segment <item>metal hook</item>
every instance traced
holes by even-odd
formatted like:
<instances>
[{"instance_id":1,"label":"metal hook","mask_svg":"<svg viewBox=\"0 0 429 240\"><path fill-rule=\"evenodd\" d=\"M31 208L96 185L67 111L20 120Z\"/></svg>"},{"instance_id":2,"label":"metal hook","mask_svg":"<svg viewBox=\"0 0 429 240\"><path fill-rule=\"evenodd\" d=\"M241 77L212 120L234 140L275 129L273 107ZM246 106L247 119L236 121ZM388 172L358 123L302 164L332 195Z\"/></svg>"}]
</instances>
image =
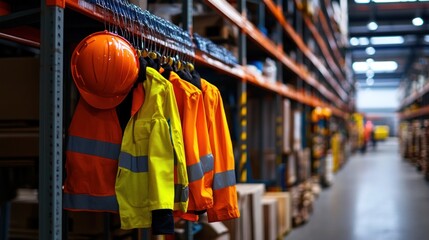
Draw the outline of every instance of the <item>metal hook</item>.
<instances>
[{"instance_id":1,"label":"metal hook","mask_svg":"<svg viewBox=\"0 0 429 240\"><path fill-rule=\"evenodd\" d=\"M145 29L144 27L146 42L147 42L145 47L144 52L145 57L147 56L152 46L152 40L150 34L151 28L149 20L149 12L146 10L145 9L143 16L144 17Z\"/></svg>"},{"instance_id":2,"label":"metal hook","mask_svg":"<svg viewBox=\"0 0 429 240\"><path fill-rule=\"evenodd\" d=\"M107 18L108 10L108 2L110 1L101 1L101 5L103 9L104 18L104 22L105 30L109 31L110 32L111 32L110 25L110 19ZM107 23L107 27L106 25Z\"/></svg>"},{"instance_id":3,"label":"metal hook","mask_svg":"<svg viewBox=\"0 0 429 240\"><path fill-rule=\"evenodd\" d=\"M145 48L145 43L144 38L145 28L146 26L144 24L144 13L142 11L138 11L139 15L139 19L140 35L141 51L141 55L143 56L143 52Z\"/></svg>"},{"instance_id":4,"label":"metal hook","mask_svg":"<svg viewBox=\"0 0 429 240\"><path fill-rule=\"evenodd\" d=\"M126 1L124 1L124 8L125 16L128 22L128 27L129 41L133 43L132 44L135 48L134 33L135 30L134 27L135 20L134 22L133 16L131 12L131 4Z\"/></svg>"},{"instance_id":5,"label":"metal hook","mask_svg":"<svg viewBox=\"0 0 429 240\"><path fill-rule=\"evenodd\" d=\"M125 16L123 2L120 0L118 0L117 5L118 3L118 9L120 20L120 25L121 35L128 40L128 32L127 30L128 24L127 20Z\"/></svg>"},{"instance_id":6,"label":"metal hook","mask_svg":"<svg viewBox=\"0 0 429 240\"><path fill-rule=\"evenodd\" d=\"M139 17L139 12L137 10L137 6L132 4L131 3L132 7L132 11L134 14L134 19L135 23L134 24L135 30L135 34L136 48L138 49L140 45L139 38L140 40L141 29L141 25Z\"/></svg>"},{"instance_id":7,"label":"metal hook","mask_svg":"<svg viewBox=\"0 0 429 240\"><path fill-rule=\"evenodd\" d=\"M97 0L96 2L96 6L97 5L102 8L103 12L103 16L104 16L103 20L104 26L104 30L107 31L107 27L106 20L107 22L106 16L107 14L105 13L107 13L105 5L105 1L103 1Z\"/></svg>"},{"instance_id":8,"label":"metal hook","mask_svg":"<svg viewBox=\"0 0 429 240\"><path fill-rule=\"evenodd\" d=\"M119 2L120 10L120 15L122 20L122 24L121 25L123 30L124 36L129 42L130 40L130 33L129 18L127 17L126 10L126 6L123 0Z\"/></svg>"},{"instance_id":9,"label":"metal hook","mask_svg":"<svg viewBox=\"0 0 429 240\"><path fill-rule=\"evenodd\" d=\"M118 17L117 8L115 2L115 0L112 0L111 3L111 11L113 15L113 25L112 27L113 33L118 34L117 29L118 23L119 25Z\"/></svg>"}]
</instances>

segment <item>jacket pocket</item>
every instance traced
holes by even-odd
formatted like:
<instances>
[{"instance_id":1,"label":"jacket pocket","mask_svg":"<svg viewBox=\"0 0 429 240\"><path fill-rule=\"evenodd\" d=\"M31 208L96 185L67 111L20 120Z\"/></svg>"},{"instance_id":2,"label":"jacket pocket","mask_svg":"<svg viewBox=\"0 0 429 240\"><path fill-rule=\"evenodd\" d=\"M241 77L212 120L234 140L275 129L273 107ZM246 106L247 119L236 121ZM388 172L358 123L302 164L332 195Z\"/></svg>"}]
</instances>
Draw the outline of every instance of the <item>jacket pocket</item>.
<instances>
[{"instance_id":1,"label":"jacket pocket","mask_svg":"<svg viewBox=\"0 0 429 240\"><path fill-rule=\"evenodd\" d=\"M119 167L116 180L115 188L118 201L119 205L126 204L131 206L140 208L148 206L148 176L147 172L133 172L125 168Z\"/></svg>"}]
</instances>

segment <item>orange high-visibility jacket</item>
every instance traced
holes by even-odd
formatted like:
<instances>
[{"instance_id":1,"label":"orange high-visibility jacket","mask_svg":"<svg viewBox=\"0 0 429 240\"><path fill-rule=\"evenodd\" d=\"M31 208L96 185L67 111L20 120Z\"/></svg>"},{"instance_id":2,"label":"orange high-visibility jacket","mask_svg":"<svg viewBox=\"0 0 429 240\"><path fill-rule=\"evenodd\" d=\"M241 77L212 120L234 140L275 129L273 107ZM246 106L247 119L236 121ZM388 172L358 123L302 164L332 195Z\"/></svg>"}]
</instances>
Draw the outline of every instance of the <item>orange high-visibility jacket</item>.
<instances>
[{"instance_id":1,"label":"orange high-visibility jacket","mask_svg":"<svg viewBox=\"0 0 429 240\"><path fill-rule=\"evenodd\" d=\"M187 168L189 187L189 198L188 211L205 210L213 206L213 195L212 191L213 173L213 160L207 126L202 91L190 83L180 78L175 72L171 72L169 79L173 86L180 115L183 133ZM191 221L196 219L187 219Z\"/></svg>"},{"instance_id":2,"label":"orange high-visibility jacket","mask_svg":"<svg viewBox=\"0 0 429 240\"><path fill-rule=\"evenodd\" d=\"M116 184L116 192L118 200L121 223L121 228L126 229L151 227L152 219L151 211L162 209L175 209L186 212L188 201L188 183L181 125L173 88L172 84L154 69L146 67L146 79L143 83L144 91L144 103L136 114L132 116L125 129L121 147Z\"/></svg>"},{"instance_id":3,"label":"orange high-visibility jacket","mask_svg":"<svg viewBox=\"0 0 429 240\"><path fill-rule=\"evenodd\" d=\"M235 171L234 167L235 165L232 144L229 130L224 110L223 103L220 93L216 86L211 84L205 80L201 79L203 95L204 95L204 103L211 147L214 158L213 200L214 200L214 207L208 210L208 222L221 221L240 217L237 200Z\"/></svg>"},{"instance_id":4,"label":"orange high-visibility jacket","mask_svg":"<svg viewBox=\"0 0 429 240\"><path fill-rule=\"evenodd\" d=\"M118 205L115 193L115 182L118 163L117 159L119 155L122 138L122 132L115 109L111 109L103 110L94 108L81 98L78 103L70 126L66 154L66 179L64 183L63 206L66 210L85 211L95 211L118 212Z\"/></svg>"}]
</instances>

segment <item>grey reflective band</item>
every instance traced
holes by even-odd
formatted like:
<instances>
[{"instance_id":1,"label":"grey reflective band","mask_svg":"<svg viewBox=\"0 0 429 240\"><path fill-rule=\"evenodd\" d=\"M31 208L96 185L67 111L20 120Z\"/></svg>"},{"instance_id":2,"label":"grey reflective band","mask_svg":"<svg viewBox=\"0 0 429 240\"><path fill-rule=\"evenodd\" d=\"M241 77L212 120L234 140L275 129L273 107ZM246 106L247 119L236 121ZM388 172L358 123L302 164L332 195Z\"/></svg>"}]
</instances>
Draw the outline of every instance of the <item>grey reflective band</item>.
<instances>
[{"instance_id":1,"label":"grey reflective band","mask_svg":"<svg viewBox=\"0 0 429 240\"><path fill-rule=\"evenodd\" d=\"M234 170L228 170L230 171L220 172L222 173L217 173L214 175L213 186L213 190L216 190L224 188L231 186L234 186L236 183L235 174Z\"/></svg>"},{"instance_id":2,"label":"grey reflective band","mask_svg":"<svg viewBox=\"0 0 429 240\"><path fill-rule=\"evenodd\" d=\"M204 174L202 168L201 163L195 163L195 164L188 166L187 167L188 181L191 182L193 182L202 179Z\"/></svg>"},{"instance_id":3,"label":"grey reflective band","mask_svg":"<svg viewBox=\"0 0 429 240\"><path fill-rule=\"evenodd\" d=\"M148 172L148 157L146 156L140 156L136 157L131 155L131 154L125 152L121 152L119 156L119 167L121 167L129 170L133 172Z\"/></svg>"},{"instance_id":4,"label":"grey reflective band","mask_svg":"<svg viewBox=\"0 0 429 240\"><path fill-rule=\"evenodd\" d=\"M188 200L189 192L189 188L186 186L185 188L183 185L179 184L175 184L174 195L174 202L177 203L182 202L186 202Z\"/></svg>"},{"instance_id":5,"label":"grey reflective band","mask_svg":"<svg viewBox=\"0 0 429 240\"><path fill-rule=\"evenodd\" d=\"M212 154L211 153L199 158L202 165L202 169L204 173L206 173L212 171L214 168L214 158Z\"/></svg>"},{"instance_id":6,"label":"grey reflective band","mask_svg":"<svg viewBox=\"0 0 429 240\"><path fill-rule=\"evenodd\" d=\"M64 193L63 198L63 208L69 209L82 210L86 210L109 211L118 211L119 209L118 203L115 195L111 196L93 196L85 194L76 194Z\"/></svg>"},{"instance_id":7,"label":"grey reflective band","mask_svg":"<svg viewBox=\"0 0 429 240\"><path fill-rule=\"evenodd\" d=\"M203 178L204 174L213 170L214 166L214 159L212 154L209 154L202 157L200 157L200 162L194 164L187 167L188 177L188 181L191 182L199 180Z\"/></svg>"},{"instance_id":8,"label":"grey reflective band","mask_svg":"<svg viewBox=\"0 0 429 240\"><path fill-rule=\"evenodd\" d=\"M68 141L67 150L69 151L86 154L110 159L117 160L120 152L121 145L102 141L89 139L75 136L69 136Z\"/></svg>"}]
</instances>

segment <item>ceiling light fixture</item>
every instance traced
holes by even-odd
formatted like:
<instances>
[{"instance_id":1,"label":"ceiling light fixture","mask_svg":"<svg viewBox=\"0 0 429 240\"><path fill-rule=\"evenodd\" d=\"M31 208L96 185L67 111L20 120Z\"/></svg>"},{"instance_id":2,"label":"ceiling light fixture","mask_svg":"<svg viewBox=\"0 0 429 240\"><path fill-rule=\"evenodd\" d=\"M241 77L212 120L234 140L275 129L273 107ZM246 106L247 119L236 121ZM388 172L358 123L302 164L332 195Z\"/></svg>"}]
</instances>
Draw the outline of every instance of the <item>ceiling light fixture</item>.
<instances>
[{"instance_id":1,"label":"ceiling light fixture","mask_svg":"<svg viewBox=\"0 0 429 240\"><path fill-rule=\"evenodd\" d=\"M369 39L365 37L360 37L359 40L359 44L362 45L368 45L369 43Z\"/></svg>"},{"instance_id":2,"label":"ceiling light fixture","mask_svg":"<svg viewBox=\"0 0 429 240\"><path fill-rule=\"evenodd\" d=\"M412 20L412 24L415 26L422 26L424 22L422 18L420 17L416 17Z\"/></svg>"},{"instance_id":3,"label":"ceiling light fixture","mask_svg":"<svg viewBox=\"0 0 429 240\"><path fill-rule=\"evenodd\" d=\"M370 86L374 85L374 79L372 78L367 78L366 81L367 85Z\"/></svg>"},{"instance_id":4,"label":"ceiling light fixture","mask_svg":"<svg viewBox=\"0 0 429 240\"><path fill-rule=\"evenodd\" d=\"M365 62L354 62L352 65L353 70L358 73L362 73L367 71L369 68L367 63Z\"/></svg>"},{"instance_id":5,"label":"ceiling light fixture","mask_svg":"<svg viewBox=\"0 0 429 240\"><path fill-rule=\"evenodd\" d=\"M355 3L361 4L365 4L370 3L370 0L355 0Z\"/></svg>"},{"instance_id":6,"label":"ceiling light fixture","mask_svg":"<svg viewBox=\"0 0 429 240\"><path fill-rule=\"evenodd\" d=\"M380 37L371 37L370 40L371 44L374 45L380 45L397 44L403 44L404 42L404 38L401 36L382 36Z\"/></svg>"},{"instance_id":7,"label":"ceiling light fixture","mask_svg":"<svg viewBox=\"0 0 429 240\"><path fill-rule=\"evenodd\" d=\"M350 44L353 46L355 46L359 45L359 41L358 38L354 37L353 36L350 40Z\"/></svg>"},{"instance_id":8,"label":"ceiling light fixture","mask_svg":"<svg viewBox=\"0 0 429 240\"><path fill-rule=\"evenodd\" d=\"M407 2L415 2L418 0L372 0L372 2L377 3L390 3ZM355 3L362 4L367 4L371 2L371 0L354 0ZM419 0L420 2L424 1L428 1L426 0Z\"/></svg>"},{"instance_id":9,"label":"ceiling light fixture","mask_svg":"<svg viewBox=\"0 0 429 240\"><path fill-rule=\"evenodd\" d=\"M369 78L373 78L375 75L374 71L370 70L369 69L366 73L366 77Z\"/></svg>"},{"instance_id":10,"label":"ceiling light fixture","mask_svg":"<svg viewBox=\"0 0 429 240\"><path fill-rule=\"evenodd\" d=\"M375 61L372 59L367 59L366 62L355 62L351 65L356 74L357 73L365 73L369 70L373 71L374 73L387 72L393 72L397 70L398 66L397 62L393 61Z\"/></svg>"},{"instance_id":11,"label":"ceiling light fixture","mask_svg":"<svg viewBox=\"0 0 429 240\"><path fill-rule=\"evenodd\" d=\"M374 21L370 21L372 22L369 22L367 26L369 30L374 31L378 29L378 24Z\"/></svg>"},{"instance_id":12,"label":"ceiling light fixture","mask_svg":"<svg viewBox=\"0 0 429 240\"><path fill-rule=\"evenodd\" d=\"M367 47L365 50L365 52L369 55L374 55L376 51L373 47Z\"/></svg>"}]
</instances>

